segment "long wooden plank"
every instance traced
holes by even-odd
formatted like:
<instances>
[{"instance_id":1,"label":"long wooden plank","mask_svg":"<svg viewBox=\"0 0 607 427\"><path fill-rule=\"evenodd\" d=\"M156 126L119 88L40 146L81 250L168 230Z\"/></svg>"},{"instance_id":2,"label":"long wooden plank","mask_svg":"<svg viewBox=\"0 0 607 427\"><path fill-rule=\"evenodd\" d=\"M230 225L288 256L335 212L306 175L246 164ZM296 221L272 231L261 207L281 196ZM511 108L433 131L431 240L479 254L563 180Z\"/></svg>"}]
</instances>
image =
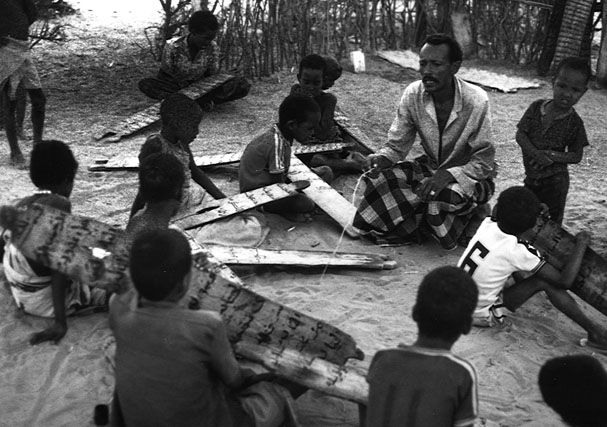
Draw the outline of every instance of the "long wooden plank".
<instances>
[{"instance_id":1,"label":"long wooden plank","mask_svg":"<svg viewBox=\"0 0 607 427\"><path fill-rule=\"evenodd\" d=\"M286 198L293 195L307 187L309 183L305 181L297 181L289 184L283 183L279 183L242 193L223 199L218 200L219 205L215 208L202 213L199 213L178 218L172 221L177 227L186 230L225 218L229 217L241 212L252 209L270 202Z\"/></svg>"},{"instance_id":2,"label":"long wooden plank","mask_svg":"<svg viewBox=\"0 0 607 427\"><path fill-rule=\"evenodd\" d=\"M332 252L328 251L281 250L238 247L231 247L216 245L205 245L206 249L225 264L264 265L285 265L305 267L356 267L364 269L396 269L396 262L387 256L381 254Z\"/></svg>"},{"instance_id":3,"label":"long wooden plank","mask_svg":"<svg viewBox=\"0 0 607 427\"><path fill-rule=\"evenodd\" d=\"M158 121L159 117L160 103L157 103L149 107L128 117L125 119L106 128L98 134L94 135L94 140L103 140L106 142L117 142L124 137L134 133ZM181 93L193 99L197 99L214 89L225 83L235 77L229 74L217 74L201 80L179 91Z\"/></svg>"},{"instance_id":4,"label":"long wooden plank","mask_svg":"<svg viewBox=\"0 0 607 427\"><path fill-rule=\"evenodd\" d=\"M333 396L366 405L368 400L368 384L366 380L366 374L364 370L345 365L336 365L319 358L307 358L304 354L288 349L276 351L269 346L258 346L249 342L240 341L236 346L236 352L247 359L258 363L273 373L293 379L297 378L297 383Z\"/></svg>"},{"instance_id":5,"label":"long wooden plank","mask_svg":"<svg viewBox=\"0 0 607 427\"><path fill-rule=\"evenodd\" d=\"M117 156L109 159L97 159L88 169L92 171L136 170L138 169L139 165L138 157L134 156ZM230 153L199 156L194 157L195 164L199 167L217 166L238 163L242 156L244 150ZM351 147L355 143L345 143L333 143L306 145L298 144L293 147L293 152L297 155L340 151L343 149Z\"/></svg>"},{"instance_id":6,"label":"long wooden plank","mask_svg":"<svg viewBox=\"0 0 607 427\"><path fill-rule=\"evenodd\" d=\"M318 357L337 364L343 364L348 358L364 358L351 336L333 326L266 298L234 281L224 280L217 273L220 265L212 255L202 247L203 251L194 255L190 283L190 294L197 297L201 308L218 311L226 322L229 336L232 342L246 341L280 350L289 349L305 353L307 357ZM16 220L11 224L3 224L12 231L12 240L27 257L78 280L113 290L123 290L131 286L128 274L128 243L124 234L121 230L90 218L73 215L45 206L32 205L26 209L16 210ZM84 270L81 266L90 264L92 259L97 268ZM122 281L118 284L112 281L117 279Z\"/></svg>"},{"instance_id":7,"label":"long wooden plank","mask_svg":"<svg viewBox=\"0 0 607 427\"><path fill-rule=\"evenodd\" d=\"M585 252L579 272L570 290L602 313L607 315L607 261L589 247ZM562 269L569 260L575 246L575 237L569 233L553 221L541 219L534 229L530 242L534 247L538 249L546 261L558 269Z\"/></svg>"},{"instance_id":8,"label":"long wooden plank","mask_svg":"<svg viewBox=\"0 0 607 427\"><path fill-rule=\"evenodd\" d=\"M345 231L350 237L359 237L359 234L353 229L352 224L357 209L333 188L312 171L294 155L291 158L291 164L289 169L288 176L291 181L305 180L310 182L310 186L302 191L319 206L324 211L336 221Z\"/></svg>"}]
</instances>

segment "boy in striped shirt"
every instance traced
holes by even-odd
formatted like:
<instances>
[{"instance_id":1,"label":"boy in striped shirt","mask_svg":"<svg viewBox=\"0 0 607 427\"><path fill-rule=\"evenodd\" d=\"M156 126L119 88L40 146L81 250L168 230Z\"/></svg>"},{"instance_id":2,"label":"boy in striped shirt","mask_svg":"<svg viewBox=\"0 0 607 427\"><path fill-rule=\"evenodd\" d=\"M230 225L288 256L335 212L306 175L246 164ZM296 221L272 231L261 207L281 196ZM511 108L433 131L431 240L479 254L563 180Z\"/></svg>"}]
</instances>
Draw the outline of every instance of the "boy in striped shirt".
<instances>
[{"instance_id":1,"label":"boy in striped shirt","mask_svg":"<svg viewBox=\"0 0 607 427\"><path fill-rule=\"evenodd\" d=\"M413 345L400 344L397 348L378 351L372 360L367 378L369 385L369 400L367 410L367 427L408 426L473 426L478 413L477 383L475 369L467 362L451 353L451 348L460 336L469 332L472 325L472 314L477 303L478 291L474 282L464 271L456 267L447 266L434 269L424 277L418 291L412 317L418 326L418 338Z\"/></svg>"}]
</instances>

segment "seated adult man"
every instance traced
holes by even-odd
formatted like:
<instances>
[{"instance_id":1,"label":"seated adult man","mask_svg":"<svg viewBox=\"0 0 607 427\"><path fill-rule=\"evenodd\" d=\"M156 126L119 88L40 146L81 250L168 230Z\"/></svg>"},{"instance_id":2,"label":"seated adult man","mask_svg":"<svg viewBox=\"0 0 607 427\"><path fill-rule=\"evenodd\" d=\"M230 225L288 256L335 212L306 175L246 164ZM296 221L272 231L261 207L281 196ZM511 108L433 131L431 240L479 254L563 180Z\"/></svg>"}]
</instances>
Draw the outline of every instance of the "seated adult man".
<instances>
[{"instance_id":1,"label":"seated adult man","mask_svg":"<svg viewBox=\"0 0 607 427\"><path fill-rule=\"evenodd\" d=\"M494 163L495 149L492 143L491 124L488 99L485 91L456 77L462 61L462 52L458 43L449 36L437 34L427 38L420 52L420 72L422 79L410 84L404 91L388 135L388 143L377 153L367 157L367 167L379 171L365 175L353 226L363 233L391 235L419 240L419 227L427 225L431 233L445 249L455 248L477 206L486 203L494 191L493 178L496 172ZM418 133L425 154L412 161L403 161L409 153L414 143Z\"/></svg>"},{"instance_id":2,"label":"seated adult man","mask_svg":"<svg viewBox=\"0 0 607 427\"><path fill-rule=\"evenodd\" d=\"M214 40L219 29L219 24L215 16L209 11L198 11L193 13L188 21L188 31L187 35L171 39L166 44L163 50L160 69L156 78L145 78L139 81L139 89L145 94L153 99L162 100L168 95L176 92L203 78L219 73L219 53L217 44ZM247 95L251 85L245 78L237 76L197 100L203 108L210 108L214 105L241 98Z\"/></svg>"}]
</instances>

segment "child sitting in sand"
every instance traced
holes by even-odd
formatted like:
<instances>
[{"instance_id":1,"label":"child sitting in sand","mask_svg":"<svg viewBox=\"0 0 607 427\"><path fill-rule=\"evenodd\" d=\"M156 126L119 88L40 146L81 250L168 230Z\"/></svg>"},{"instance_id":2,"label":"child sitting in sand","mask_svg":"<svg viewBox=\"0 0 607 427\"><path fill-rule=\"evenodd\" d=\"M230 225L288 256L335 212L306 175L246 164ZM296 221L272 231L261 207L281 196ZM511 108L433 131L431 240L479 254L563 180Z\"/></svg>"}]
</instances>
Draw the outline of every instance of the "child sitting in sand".
<instances>
[{"instance_id":1,"label":"child sitting in sand","mask_svg":"<svg viewBox=\"0 0 607 427\"><path fill-rule=\"evenodd\" d=\"M400 345L396 348L377 352L371 363L367 377L369 384L369 398L366 418L368 427L472 426L478 414L477 382L474 368L467 362L451 353L451 348L461 335L470 332L472 321L472 313L477 302L478 292L472 279L459 268L446 266L435 269L425 276L418 290L416 302L413 311L413 320L418 324L418 338L412 346Z\"/></svg>"},{"instance_id":2,"label":"child sitting in sand","mask_svg":"<svg viewBox=\"0 0 607 427\"><path fill-rule=\"evenodd\" d=\"M208 201L207 192L212 200L226 197L195 163L190 147L191 142L195 139L199 131L199 127L203 114L201 109L193 100L182 94L176 93L170 95L161 103L160 110L161 129L160 133L149 137L140 149L139 162L152 153L161 152L171 154L181 162L184 168L185 178L181 201L180 213L189 212L192 208L204 208L204 203ZM143 207L143 201L138 193L131 210L131 216Z\"/></svg>"},{"instance_id":3,"label":"child sitting in sand","mask_svg":"<svg viewBox=\"0 0 607 427\"><path fill-rule=\"evenodd\" d=\"M209 11L197 11L191 15L188 21L188 34L168 41L163 50L160 69L156 78L143 78L139 83L140 90L149 97L159 100L163 99L168 95L176 92L203 78L219 73L219 52L217 44L214 40L219 29L219 24L215 16ZM249 92L251 85L245 78L237 76L198 99L198 103L209 110L215 105L245 97Z\"/></svg>"},{"instance_id":4,"label":"child sitting in sand","mask_svg":"<svg viewBox=\"0 0 607 427\"><path fill-rule=\"evenodd\" d=\"M240 160L239 173L240 192L245 192L276 183L286 182L290 164L291 154L291 146L294 139L299 141L305 140L310 136L320 120L320 111L317 103L310 97L299 95L290 95L284 99L279 108L279 122L270 129L252 140L246 147ZM274 201L264 205L264 211L275 213L286 214L308 213L314 209L314 202L302 193L280 200ZM313 170L326 181L332 181L332 171L324 165Z\"/></svg>"},{"instance_id":5,"label":"child sitting in sand","mask_svg":"<svg viewBox=\"0 0 607 427\"><path fill-rule=\"evenodd\" d=\"M17 90L21 86L27 89L31 102L32 110L31 114L33 129L33 139L35 144L42 140L45 112L46 98L41 88L41 83L33 61L28 42L29 32L29 27L37 18L36 6L32 0L8 0L0 2L0 104L4 110L5 126L7 138L10 148L11 163L18 165L23 165L25 160L18 144L19 127L22 123L22 119L16 117L18 108L17 101Z\"/></svg>"},{"instance_id":6,"label":"child sitting in sand","mask_svg":"<svg viewBox=\"0 0 607 427\"><path fill-rule=\"evenodd\" d=\"M43 331L33 334L30 340L31 345L47 341L59 342L67 332L66 315L73 314L80 310L94 306L107 307L106 291L70 281L66 276L25 257L10 241L10 231L4 231L5 251L3 259L4 271L14 299L19 308L28 314L44 317L54 317L54 324ZM34 203L48 206L66 212L71 212L70 197L78 164L68 146L60 141L48 140L34 145L31 155L30 166L30 176L33 183L38 189L34 194L21 200L16 204L16 208L24 208ZM4 207L1 212L2 222L9 230L17 212L13 209Z\"/></svg>"},{"instance_id":7,"label":"child sitting in sand","mask_svg":"<svg viewBox=\"0 0 607 427\"><path fill-rule=\"evenodd\" d=\"M584 148L588 143L583 121L573 108L586 91L591 72L588 60L583 58L571 57L563 60L559 65L553 80L553 99L543 99L533 102L527 110L518 124L516 139L522 150L525 175L524 185L532 191L549 209L551 219L559 224L562 223L569 185L568 164L575 164L581 161Z\"/></svg>"},{"instance_id":8,"label":"child sitting in sand","mask_svg":"<svg viewBox=\"0 0 607 427\"><path fill-rule=\"evenodd\" d=\"M190 247L185 237L175 230L150 230L141 233L134 239L130 254L130 273L135 289L113 298L110 303L110 326L116 338L115 372L117 401L113 407L119 407L126 425L139 426L203 426L280 426L285 420L290 395L286 388L270 382L260 382L248 387L242 385L255 382L248 372L241 369L234 356L223 321L218 313L212 311L187 309L180 303L188 290L191 264Z\"/></svg>"},{"instance_id":9,"label":"child sitting in sand","mask_svg":"<svg viewBox=\"0 0 607 427\"><path fill-rule=\"evenodd\" d=\"M573 427L607 427L607 374L601 363L595 358L585 355L569 355L548 360L540 370L538 380L542 396L545 402L562 417L563 421Z\"/></svg>"},{"instance_id":10,"label":"child sitting in sand","mask_svg":"<svg viewBox=\"0 0 607 427\"><path fill-rule=\"evenodd\" d=\"M300 62L297 77L299 83L294 85L291 89L291 94L297 94L312 97L319 106L321 114L321 118L312 135L308 138L299 142L304 144L335 143L343 141L338 128L334 120L337 99L333 94L324 92L324 89L331 87L336 79L341 75L341 68L335 60L330 60L331 65L329 69L326 59L315 53L304 57ZM323 166L329 166L334 173L361 172L364 161L364 157L359 153L345 151L345 159L339 154L317 154L311 157L307 163L314 167Z\"/></svg>"},{"instance_id":11,"label":"child sitting in sand","mask_svg":"<svg viewBox=\"0 0 607 427\"><path fill-rule=\"evenodd\" d=\"M134 214L129 220L126 231L131 241L139 232L152 229L168 229L171 218L179 211L181 196L185 178L183 166L175 156L167 153L153 153L144 158L139 167L139 193L146 206Z\"/></svg>"},{"instance_id":12,"label":"child sitting in sand","mask_svg":"<svg viewBox=\"0 0 607 427\"><path fill-rule=\"evenodd\" d=\"M534 248L529 245L526 241L542 212L542 207L537 197L527 188L518 186L506 189L500 194L492 216L483 221L458 262L458 266L467 271L477 284L479 291L479 300L474 315L474 325L479 326L493 326L504 321L505 309L514 311L539 291L544 291L553 305L587 331L590 345L607 348L607 331L586 316L567 290L572 286L580 267L584 253L589 243L589 233L581 232L576 235L576 246L570 255L569 260L561 272L545 262ZM529 277L523 278L516 274L511 280L511 274L525 271Z\"/></svg>"}]
</instances>

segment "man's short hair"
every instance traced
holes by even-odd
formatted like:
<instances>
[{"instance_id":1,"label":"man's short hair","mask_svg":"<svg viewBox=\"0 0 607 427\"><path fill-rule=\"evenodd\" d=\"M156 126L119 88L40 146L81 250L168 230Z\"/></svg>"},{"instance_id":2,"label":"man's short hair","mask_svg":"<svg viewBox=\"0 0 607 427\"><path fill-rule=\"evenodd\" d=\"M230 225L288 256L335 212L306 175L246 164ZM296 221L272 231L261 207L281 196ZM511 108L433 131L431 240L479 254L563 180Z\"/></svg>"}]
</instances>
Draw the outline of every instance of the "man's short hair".
<instances>
[{"instance_id":1,"label":"man's short hair","mask_svg":"<svg viewBox=\"0 0 607 427\"><path fill-rule=\"evenodd\" d=\"M30 176L31 180L36 187L43 189L48 189L53 186L68 182L73 182L78 168L78 164L70 148L64 142L56 140L46 140L34 145L31 153L30 164Z\"/></svg>"},{"instance_id":2,"label":"man's short hair","mask_svg":"<svg viewBox=\"0 0 607 427\"><path fill-rule=\"evenodd\" d=\"M551 359L544 364L540 370L538 380L541 393L544 400L552 409L560 415L565 422L573 426L607 426L607 374L599 361L589 355L570 355Z\"/></svg>"},{"instance_id":3,"label":"man's short hair","mask_svg":"<svg viewBox=\"0 0 607 427\"><path fill-rule=\"evenodd\" d=\"M168 297L184 279L190 270L192 262L190 248L188 241L180 232L170 229L163 230L147 230L136 235L130 251L130 272L132 281L137 292L150 301L161 301Z\"/></svg>"},{"instance_id":4,"label":"man's short hair","mask_svg":"<svg viewBox=\"0 0 607 427\"><path fill-rule=\"evenodd\" d=\"M198 104L193 100L185 95L180 93L174 93L167 96L162 102L160 106L160 118L163 125L179 126L184 123L189 123L194 122L198 123L202 120L203 114L202 110Z\"/></svg>"},{"instance_id":5,"label":"man's short hair","mask_svg":"<svg viewBox=\"0 0 607 427\"><path fill-rule=\"evenodd\" d=\"M567 57L562 60L558 65L555 71L554 76L554 80L563 69L575 71L582 73L585 77L585 82L588 82L592 76L592 72L589 59L584 58L580 57Z\"/></svg>"},{"instance_id":6,"label":"man's short hair","mask_svg":"<svg viewBox=\"0 0 607 427\"><path fill-rule=\"evenodd\" d=\"M185 180L184 168L180 161L173 155L166 153L152 153L143 159L139 168L139 192L145 202L159 202L174 199L180 194Z\"/></svg>"},{"instance_id":7,"label":"man's short hair","mask_svg":"<svg viewBox=\"0 0 607 427\"><path fill-rule=\"evenodd\" d=\"M457 267L445 266L434 269L424 277L419 287L413 314L420 334L430 337L439 338L452 341L469 330L472 320L472 316L478 300L478 289L472 278L463 270Z\"/></svg>"},{"instance_id":8,"label":"man's short hair","mask_svg":"<svg viewBox=\"0 0 607 427\"><path fill-rule=\"evenodd\" d=\"M449 59L450 63L458 62L462 61L463 53L460 45L455 39L448 35L443 33L439 33L430 35L425 39L424 44L429 44L435 46L444 44L448 45L449 49Z\"/></svg>"},{"instance_id":9,"label":"man's short hair","mask_svg":"<svg viewBox=\"0 0 607 427\"><path fill-rule=\"evenodd\" d=\"M308 117L311 114L320 112L320 108L316 102L312 97L301 95L289 95L281 102L279 109L279 124L281 127L286 125L287 122L294 120L298 123L304 122Z\"/></svg>"},{"instance_id":10,"label":"man's short hair","mask_svg":"<svg viewBox=\"0 0 607 427\"><path fill-rule=\"evenodd\" d=\"M188 29L191 33L195 33L199 34L208 31L217 31L219 28L219 23L217 19L212 12L208 11L197 11L192 14L188 21Z\"/></svg>"},{"instance_id":11,"label":"man's short hair","mask_svg":"<svg viewBox=\"0 0 607 427\"><path fill-rule=\"evenodd\" d=\"M540 202L535 194L527 188L520 186L513 186L501 192L498 198L494 214L494 219L502 231L507 234L518 235L534 227L541 210Z\"/></svg>"},{"instance_id":12,"label":"man's short hair","mask_svg":"<svg viewBox=\"0 0 607 427\"><path fill-rule=\"evenodd\" d=\"M301 75L303 69L307 69L320 70L324 73L326 68L326 64L325 59L321 56L317 54L309 54L302 58L299 64L299 75Z\"/></svg>"}]
</instances>

